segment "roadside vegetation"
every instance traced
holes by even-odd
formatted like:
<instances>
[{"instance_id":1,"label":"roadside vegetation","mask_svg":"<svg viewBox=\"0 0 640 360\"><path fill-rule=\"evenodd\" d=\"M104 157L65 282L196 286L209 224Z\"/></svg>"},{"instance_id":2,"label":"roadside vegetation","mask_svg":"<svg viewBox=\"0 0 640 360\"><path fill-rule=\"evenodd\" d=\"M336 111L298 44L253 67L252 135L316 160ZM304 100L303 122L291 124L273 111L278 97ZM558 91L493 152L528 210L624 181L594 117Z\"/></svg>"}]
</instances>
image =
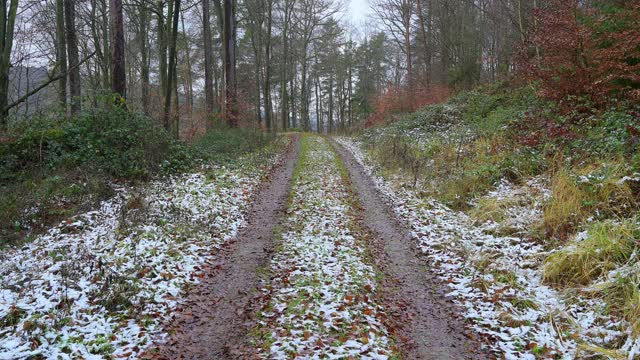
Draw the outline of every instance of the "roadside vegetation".
<instances>
[{"instance_id":1,"label":"roadside vegetation","mask_svg":"<svg viewBox=\"0 0 640 360\"><path fill-rule=\"evenodd\" d=\"M576 100L572 111L564 111L553 101L539 97L534 88L504 82L457 94L444 103L428 106L413 113L395 117L395 121L365 129L358 137L387 179L400 183L425 199L434 199L454 210L465 212L479 226L484 226L484 232L497 236L514 236L532 241L543 249L536 265L545 284L571 295L564 299L570 303L578 301L579 297L602 300L605 307L599 311L627 321L633 330L633 337L640 335L638 312L640 308L640 264L638 260L640 227L638 219L640 182L639 130L640 107L632 101L621 101L601 108ZM517 220L531 216L532 222L518 226ZM589 347L589 351L605 353L604 348ZM475 265L482 265L482 258Z\"/></svg>"},{"instance_id":2,"label":"roadside vegetation","mask_svg":"<svg viewBox=\"0 0 640 360\"><path fill-rule=\"evenodd\" d=\"M151 119L141 114L114 107L86 112L68 119L63 117L37 118L15 125L0 144L0 246L12 245L23 240L28 240L49 226L80 212L94 208L102 201L114 195L116 188L191 170L203 163L233 166L235 160L247 154L260 149L270 143L275 137L250 128L234 129L218 126L192 144L187 144L177 140L167 131L154 125Z\"/></svg>"}]
</instances>

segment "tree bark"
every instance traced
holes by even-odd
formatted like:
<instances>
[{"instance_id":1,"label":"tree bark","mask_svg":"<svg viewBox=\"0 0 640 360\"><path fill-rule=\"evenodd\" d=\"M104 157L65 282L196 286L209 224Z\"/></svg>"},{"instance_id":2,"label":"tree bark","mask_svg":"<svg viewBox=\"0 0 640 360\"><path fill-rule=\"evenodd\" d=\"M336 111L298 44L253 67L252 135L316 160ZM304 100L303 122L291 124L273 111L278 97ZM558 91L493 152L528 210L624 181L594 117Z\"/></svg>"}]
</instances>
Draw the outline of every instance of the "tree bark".
<instances>
[{"instance_id":1,"label":"tree bark","mask_svg":"<svg viewBox=\"0 0 640 360\"><path fill-rule=\"evenodd\" d=\"M69 74L70 102L70 111L71 115L75 115L79 113L81 109L81 81L79 69L79 58L77 38L75 27L75 0L64 0L67 48L68 66L70 70Z\"/></svg>"},{"instance_id":2,"label":"tree bark","mask_svg":"<svg viewBox=\"0 0 640 360\"><path fill-rule=\"evenodd\" d=\"M268 4L267 17L267 31L265 39L265 62L263 93L265 112L265 124L268 130L271 131L273 127L272 120L272 112L271 85L270 81L271 79L271 44L272 28L273 0L267 0Z\"/></svg>"},{"instance_id":3,"label":"tree bark","mask_svg":"<svg viewBox=\"0 0 640 360\"><path fill-rule=\"evenodd\" d=\"M124 30L123 17L122 0L110 0L110 8L111 40L112 47L111 58L111 88L112 92L119 95L124 101L126 98L126 86L125 49Z\"/></svg>"},{"instance_id":4,"label":"tree bark","mask_svg":"<svg viewBox=\"0 0 640 360\"><path fill-rule=\"evenodd\" d=\"M225 119L229 126L234 127L238 127L237 108L236 75L235 40L235 0L224 0L224 26L223 36L225 84L224 115Z\"/></svg>"},{"instance_id":5,"label":"tree bark","mask_svg":"<svg viewBox=\"0 0 640 360\"><path fill-rule=\"evenodd\" d=\"M57 66L59 74L67 74L66 42L64 16L64 0L56 0L56 39L57 43L56 46ZM65 75L58 80L58 102L61 109L66 115L67 109L67 105L66 101L67 97L67 80Z\"/></svg>"},{"instance_id":6,"label":"tree bark","mask_svg":"<svg viewBox=\"0 0 640 360\"><path fill-rule=\"evenodd\" d=\"M207 116L212 116L214 109L213 71L213 43L211 31L210 16L210 0L202 0L203 18L203 31L204 53L204 59L205 91L205 107ZM208 120L206 124L210 124Z\"/></svg>"},{"instance_id":7,"label":"tree bark","mask_svg":"<svg viewBox=\"0 0 640 360\"><path fill-rule=\"evenodd\" d=\"M159 70L159 80L160 90L166 94L166 89L168 88L167 73L167 39L166 41L167 31L164 15L164 4L163 0L158 0L157 5L157 30L156 28L158 41L157 39Z\"/></svg>"},{"instance_id":8,"label":"tree bark","mask_svg":"<svg viewBox=\"0 0 640 360\"><path fill-rule=\"evenodd\" d=\"M17 16L18 0L11 0L8 9L6 0L0 7L0 24L4 25L0 27L0 112L0 131L6 130L7 126L8 111L6 106L8 102L9 74L10 68L10 58L14 37L15 21Z\"/></svg>"},{"instance_id":9,"label":"tree bark","mask_svg":"<svg viewBox=\"0 0 640 360\"><path fill-rule=\"evenodd\" d=\"M168 79L165 90L164 115L163 123L166 130L171 132L171 103L173 91L173 87L172 85L176 68L177 40L178 26L180 6L180 0L174 0L174 5L175 9L171 9L172 11L173 22L169 47L169 59L167 79Z\"/></svg>"},{"instance_id":10,"label":"tree bark","mask_svg":"<svg viewBox=\"0 0 640 360\"><path fill-rule=\"evenodd\" d=\"M420 29L423 48L424 76L423 80L428 86L430 83L430 59L427 33L425 26L425 22L422 5L422 0L416 0L416 10L418 15L419 25Z\"/></svg>"},{"instance_id":11,"label":"tree bark","mask_svg":"<svg viewBox=\"0 0 640 360\"><path fill-rule=\"evenodd\" d=\"M139 37L140 41L141 63L141 87L143 111L148 115L150 111L149 105L150 87L149 53L148 42L148 18L146 6L140 6L140 32Z\"/></svg>"},{"instance_id":12,"label":"tree bark","mask_svg":"<svg viewBox=\"0 0 640 360\"><path fill-rule=\"evenodd\" d=\"M281 79L281 112L282 130L285 131L288 127L289 113L288 102L287 79L288 71L287 67L289 52L288 32L289 30L289 12L290 0L285 0L284 7L284 20L282 37L283 49Z\"/></svg>"}]
</instances>

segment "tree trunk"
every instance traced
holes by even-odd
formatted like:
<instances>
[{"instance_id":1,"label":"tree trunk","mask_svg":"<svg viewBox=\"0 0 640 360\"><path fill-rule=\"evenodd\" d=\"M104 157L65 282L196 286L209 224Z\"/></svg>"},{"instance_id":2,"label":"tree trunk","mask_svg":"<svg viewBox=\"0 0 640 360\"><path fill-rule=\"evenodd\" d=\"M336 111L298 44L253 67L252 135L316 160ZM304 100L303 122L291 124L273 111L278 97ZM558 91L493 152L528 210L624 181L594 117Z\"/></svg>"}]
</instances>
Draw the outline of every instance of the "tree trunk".
<instances>
[{"instance_id":1,"label":"tree trunk","mask_svg":"<svg viewBox=\"0 0 640 360\"><path fill-rule=\"evenodd\" d=\"M166 94L166 89L168 88L167 75L167 41L166 39L167 31L164 19L164 4L163 0L158 0L157 7L157 35L158 39L157 41L159 61L159 80L160 90Z\"/></svg>"},{"instance_id":2,"label":"tree trunk","mask_svg":"<svg viewBox=\"0 0 640 360\"><path fill-rule=\"evenodd\" d=\"M333 106L334 108L333 99L333 70L331 70L329 84L328 91L329 95L328 114L328 132L331 133L333 132L333 111L334 113Z\"/></svg>"},{"instance_id":3,"label":"tree trunk","mask_svg":"<svg viewBox=\"0 0 640 360\"><path fill-rule=\"evenodd\" d=\"M184 17L182 13L181 18L182 29L185 40L186 71L186 88L188 93L186 95L187 102L189 114L191 116L193 112L194 101L193 90L193 81L192 68L191 64L189 39L188 38L185 26Z\"/></svg>"},{"instance_id":4,"label":"tree trunk","mask_svg":"<svg viewBox=\"0 0 640 360\"><path fill-rule=\"evenodd\" d=\"M140 39L141 65L142 99L143 111L147 114L149 114L150 78L149 61L148 38L148 25L147 10L145 6L140 6Z\"/></svg>"},{"instance_id":5,"label":"tree trunk","mask_svg":"<svg viewBox=\"0 0 640 360\"><path fill-rule=\"evenodd\" d=\"M109 33L109 28L108 9L107 4L105 0L101 0L102 12L102 28L100 32L102 33L102 41L103 45L102 58L101 65L103 74L103 82L102 86L104 90L110 88L110 62L107 58L111 52L110 48Z\"/></svg>"},{"instance_id":6,"label":"tree trunk","mask_svg":"<svg viewBox=\"0 0 640 360\"><path fill-rule=\"evenodd\" d=\"M265 114L265 124L268 130L271 131L273 127L272 120L272 112L271 85L270 81L271 79L271 47L272 25L273 0L268 0L267 23L267 31L265 41L265 58L264 63L265 63L263 91Z\"/></svg>"},{"instance_id":7,"label":"tree trunk","mask_svg":"<svg viewBox=\"0 0 640 360\"><path fill-rule=\"evenodd\" d=\"M318 133L321 132L321 124L322 120L321 107L320 109L321 104L320 102L321 100L319 90L319 81L318 76L316 71L314 82L315 98L316 125L316 130Z\"/></svg>"},{"instance_id":8,"label":"tree trunk","mask_svg":"<svg viewBox=\"0 0 640 360\"><path fill-rule=\"evenodd\" d=\"M176 68L177 38L180 4L180 0L174 0L174 5L175 9L172 9L173 22L169 48L169 58L168 73L167 77L168 81L165 89L164 116L164 126L167 131L171 131L171 100L173 92L173 81Z\"/></svg>"},{"instance_id":9,"label":"tree trunk","mask_svg":"<svg viewBox=\"0 0 640 360\"><path fill-rule=\"evenodd\" d=\"M429 60L430 56L429 54L428 39L426 30L425 26L425 22L422 5L422 0L416 0L416 10L418 14L419 23L420 27L421 37L423 48L424 75L423 79L426 85L430 85L430 64Z\"/></svg>"},{"instance_id":10,"label":"tree trunk","mask_svg":"<svg viewBox=\"0 0 640 360\"><path fill-rule=\"evenodd\" d=\"M125 48L122 0L110 0L111 40L112 47L111 58L111 88L112 92L119 95L124 101L126 98L126 87Z\"/></svg>"},{"instance_id":11,"label":"tree trunk","mask_svg":"<svg viewBox=\"0 0 640 360\"><path fill-rule=\"evenodd\" d=\"M205 107L207 116L212 116L214 109L213 71L213 43L211 31L210 16L210 0L202 0L203 18L203 30L204 52L204 59L205 67L204 71L205 79ZM206 124L210 124L208 120Z\"/></svg>"},{"instance_id":12,"label":"tree trunk","mask_svg":"<svg viewBox=\"0 0 640 360\"><path fill-rule=\"evenodd\" d=\"M351 57L350 60L348 70L348 103L349 123L349 127L353 127L353 112L352 101L353 93L352 84L353 80L352 75L352 65L353 67L352 61L353 57Z\"/></svg>"},{"instance_id":13,"label":"tree trunk","mask_svg":"<svg viewBox=\"0 0 640 360\"><path fill-rule=\"evenodd\" d=\"M301 107L300 111L301 119L304 131L309 131L310 120L309 119L309 113L310 97L308 93L307 74L308 63L307 54L307 46L306 43L303 47L302 61L301 84L301 94L300 99L301 103Z\"/></svg>"},{"instance_id":14,"label":"tree trunk","mask_svg":"<svg viewBox=\"0 0 640 360\"><path fill-rule=\"evenodd\" d=\"M281 111L282 131L286 131L288 124L289 111L288 106L287 75L287 67L289 47L288 39L289 21L289 0L285 0L285 9L283 29L282 37L283 45L283 49L281 79Z\"/></svg>"},{"instance_id":15,"label":"tree trunk","mask_svg":"<svg viewBox=\"0 0 640 360\"><path fill-rule=\"evenodd\" d=\"M404 33L405 37L404 41L406 57L407 79L407 83L409 90L409 96L412 96L413 94L411 90L413 90L413 75L412 66L411 43L411 11L407 11L404 21L405 25Z\"/></svg>"},{"instance_id":16,"label":"tree trunk","mask_svg":"<svg viewBox=\"0 0 640 360\"><path fill-rule=\"evenodd\" d=\"M58 102L61 109L66 115L67 109L66 103L67 93L66 89L67 85L67 79L66 75L67 71L66 45L64 15L64 0L56 0L56 50L58 74L66 74L62 76L58 82Z\"/></svg>"},{"instance_id":17,"label":"tree trunk","mask_svg":"<svg viewBox=\"0 0 640 360\"><path fill-rule=\"evenodd\" d=\"M223 36L225 83L224 116L230 127L238 127L236 89L236 70L235 66L236 62L235 55L235 0L224 0L224 27Z\"/></svg>"},{"instance_id":18,"label":"tree trunk","mask_svg":"<svg viewBox=\"0 0 640 360\"><path fill-rule=\"evenodd\" d=\"M17 16L18 0L11 0L8 9L6 0L0 7L0 23L6 26L0 26L0 112L0 131L7 130L8 107L9 74L10 66L10 57L13 44L14 36L15 21Z\"/></svg>"},{"instance_id":19,"label":"tree trunk","mask_svg":"<svg viewBox=\"0 0 640 360\"><path fill-rule=\"evenodd\" d=\"M75 28L75 0L64 0L67 50L69 73L69 82L71 102L70 111L72 116L79 113L81 109L81 80L80 75L78 46Z\"/></svg>"}]
</instances>

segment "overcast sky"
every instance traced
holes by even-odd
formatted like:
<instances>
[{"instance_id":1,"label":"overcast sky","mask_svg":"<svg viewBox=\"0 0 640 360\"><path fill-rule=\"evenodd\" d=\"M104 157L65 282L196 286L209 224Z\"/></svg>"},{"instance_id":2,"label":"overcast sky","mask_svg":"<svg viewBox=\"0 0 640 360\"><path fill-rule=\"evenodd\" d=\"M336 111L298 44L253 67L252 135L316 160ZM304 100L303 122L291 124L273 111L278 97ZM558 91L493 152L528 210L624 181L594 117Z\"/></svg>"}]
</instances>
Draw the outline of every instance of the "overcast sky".
<instances>
[{"instance_id":1,"label":"overcast sky","mask_svg":"<svg viewBox=\"0 0 640 360\"><path fill-rule=\"evenodd\" d=\"M344 12L342 16L343 21L352 25L356 28L358 32L365 32L367 31L366 27L371 21L370 17L372 12L370 8L369 0L345 0Z\"/></svg>"},{"instance_id":2,"label":"overcast sky","mask_svg":"<svg viewBox=\"0 0 640 360\"><path fill-rule=\"evenodd\" d=\"M348 12L347 12L351 19L348 19L352 22L358 24L365 20L370 13L371 12L370 7L368 0L348 0Z\"/></svg>"}]
</instances>

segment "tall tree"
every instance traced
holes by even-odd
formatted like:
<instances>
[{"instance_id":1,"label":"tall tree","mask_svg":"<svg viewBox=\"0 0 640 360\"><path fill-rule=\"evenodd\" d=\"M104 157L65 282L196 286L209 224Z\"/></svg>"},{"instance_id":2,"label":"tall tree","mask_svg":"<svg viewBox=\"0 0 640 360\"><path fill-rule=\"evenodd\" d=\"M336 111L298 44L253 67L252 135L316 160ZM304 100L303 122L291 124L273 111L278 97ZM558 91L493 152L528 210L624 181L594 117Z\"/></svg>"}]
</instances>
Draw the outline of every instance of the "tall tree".
<instances>
[{"instance_id":1,"label":"tall tree","mask_svg":"<svg viewBox=\"0 0 640 360\"><path fill-rule=\"evenodd\" d=\"M207 115L210 116L213 114L214 106L213 61L213 41L211 32L210 13L210 0L202 0L202 14L204 55L205 98L205 107Z\"/></svg>"},{"instance_id":2,"label":"tall tree","mask_svg":"<svg viewBox=\"0 0 640 360\"><path fill-rule=\"evenodd\" d=\"M69 72L70 108L71 114L74 115L78 113L81 109L81 84L79 60L78 42L75 24L75 0L64 0L65 14L65 20L67 47L68 66Z\"/></svg>"},{"instance_id":3,"label":"tall tree","mask_svg":"<svg viewBox=\"0 0 640 360\"><path fill-rule=\"evenodd\" d=\"M0 108L2 112L0 115L0 130L5 130L7 126L8 108L9 76L11 52L13 46L15 23L17 15L18 0L11 0L8 5L6 0L0 7Z\"/></svg>"},{"instance_id":4,"label":"tall tree","mask_svg":"<svg viewBox=\"0 0 640 360\"><path fill-rule=\"evenodd\" d=\"M171 132L171 101L174 88L172 85L176 68L177 46L178 25L180 12L180 0L173 0L172 19L172 24L169 45L169 58L167 80L165 91L165 95L163 117L163 123L166 130ZM179 136L177 132L175 136Z\"/></svg>"},{"instance_id":5,"label":"tall tree","mask_svg":"<svg viewBox=\"0 0 640 360\"><path fill-rule=\"evenodd\" d=\"M141 88L143 111L147 114L149 114L150 108L149 103L150 105L150 77L149 54L149 50L148 27L149 23L148 16L148 12L146 4L141 4L139 11L140 30L138 35L141 57Z\"/></svg>"},{"instance_id":6,"label":"tall tree","mask_svg":"<svg viewBox=\"0 0 640 360\"><path fill-rule=\"evenodd\" d=\"M232 127L238 127L238 119L236 79L236 41L235 37L236 33L235 26L235 0L224 0L224 21L223 38L224 60L224 78L225 82L224 99L224 117L227 123Z\"/></svg>"},{"instance_id":7,"label":"tall tree","mask_svg":"<svg viewBox=\"0 0 640 360\"><path fill-rule=\"evenodd\" d=\"M268 130L272 130L274 126L272 122L273 108L271 94L271 70L272 40L273 12L273 0L266 0L267 10L266 23L266 32L264 36L264 42L263 42L265 50L264 67L264 75L263 94L265 114L265 124Z\"/></svg>"},{"instance_id":8,"label":"tall tree","mask_svg":"<svg viewBox=\"0 0 640 360\"><path fill-rule=\"evenodd\" d=\"M111 91L117 94L125 100L126 98L125 46L122 1L123 0L110 0L110 14L111 34L112 38L111 42L112 46L111 61Z\"/></svg>"},{"instance_id":9,"label":"tall tree","mask_svg":"<svg viewBox=\"0 0 640 360\"><path fill-rule=\"evenodd\" d=\"M67 85L66 77L67 69L66 44L64 14L64 0L56 0L56 64L60 78L58 81L58 103L62 110L66 113Z\"/></svg>"}]
</instances>

